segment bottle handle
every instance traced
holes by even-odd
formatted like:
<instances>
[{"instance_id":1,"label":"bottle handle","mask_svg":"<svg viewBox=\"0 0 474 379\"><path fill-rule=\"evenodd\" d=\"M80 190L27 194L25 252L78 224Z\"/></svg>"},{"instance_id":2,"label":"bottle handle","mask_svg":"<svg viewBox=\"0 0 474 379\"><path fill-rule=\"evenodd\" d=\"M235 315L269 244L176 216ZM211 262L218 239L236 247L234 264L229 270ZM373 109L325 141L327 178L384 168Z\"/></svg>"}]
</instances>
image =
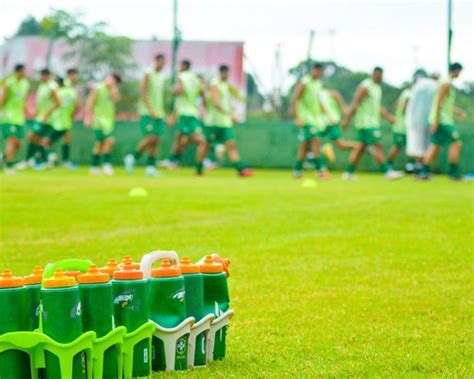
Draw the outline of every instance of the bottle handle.
<instances>
[{"instance_id":1,"label":"bottle handle","mask_svg":"<svg viewBox=\"0 0 474 379\"><path fill-rule=\"evenodd\" d=\"M152 267L156 262L165 259L170 259L171 263L178 264L179 262L179 257L175 251L167 251L157 250L144 255L142 258L140 265L140 270L143 272L145 280L151 277L151 273Z\"/></svg>"}]
</instances>

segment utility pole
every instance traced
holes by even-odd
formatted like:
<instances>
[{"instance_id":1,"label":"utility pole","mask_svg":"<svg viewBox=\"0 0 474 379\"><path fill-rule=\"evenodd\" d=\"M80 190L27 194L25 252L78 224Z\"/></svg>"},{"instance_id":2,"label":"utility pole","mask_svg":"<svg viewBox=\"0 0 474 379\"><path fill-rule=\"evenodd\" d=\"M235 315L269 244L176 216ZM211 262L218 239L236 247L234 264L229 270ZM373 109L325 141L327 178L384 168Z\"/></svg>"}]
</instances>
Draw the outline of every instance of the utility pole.
<instances>
[{"instance_id":1,"label":"utility pole","mask_svg":"<svg viewBox=\"0 0 474 379\"><path fill-rule=\"evenodd\" d=\"M173 0L173 30L172 53L172 81L173 85L176 81L177 71L177 54L180 42L181 42L181 33L177 25L178 7L178 0Z\"/></svg>"},{"instance_id":2,"label":"utility pole","mask_svg":"<svg viewBox=\"0 0 474 379\"><path fill-rule=\"evenodd\" d=\"M331 59L335 64L336 60L336 50L335 43L336 29L332 28L328 29L328 32L330 40L330 49Z\"/></svg>"},{"instance_id":3,"label":"utility pole","mask_svg":"<svg viewBox=\"0 0 474 379\"><path fill-rule=\"evenodd\" d=\"M312 49L314 40L315 32L314 30L310 30L309 42L308 43L307 57L306 64L308 72L310 69L311 62L312 56Z\"/></svg>"},{"instance_id":4,"label":"utility pole","mask_svg":"<svg viewBox=\"0 0 474 379\"><path fill-rule=\"evenodd\" d=\"M447 62L448 70L451 63L451 47L453 35L452 24L452 0L448 0L448 13L447 15L448 19L447 21L448 25L447 46Z\"/></svg>"}]
</instances>

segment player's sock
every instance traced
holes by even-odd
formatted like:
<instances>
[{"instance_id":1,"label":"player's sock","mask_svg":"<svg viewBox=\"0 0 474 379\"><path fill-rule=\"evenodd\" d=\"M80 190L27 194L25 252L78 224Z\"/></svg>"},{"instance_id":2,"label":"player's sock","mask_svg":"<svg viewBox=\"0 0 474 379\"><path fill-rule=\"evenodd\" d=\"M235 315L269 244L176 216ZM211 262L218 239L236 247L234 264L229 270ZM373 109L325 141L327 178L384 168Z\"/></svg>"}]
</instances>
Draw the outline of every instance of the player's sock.
<instances>
[{"instance_id":1,"label":"player's sock","mask_svg":"<svg viewBox=\"0 0 474 379\"><path fill-rule=\"evenodd\" d=\"M295 167L295 171L302 171L303 167L303 165L304 161L302 160L297 160Z\"/></svg>"},{"instance_id":2,"label":"player's sock","mask_svg":"<svg viewBox=\"0 0 474 379\"><path fill-rule=\"evenodd\" d=\"M245 165L240 161L238 161L233 163L234 168L239 172L245 169Z\"/></svg>"},{"instance_id":3,"label":"player's sock","mask_svg":"<svg viewBox=\"0 0 474 379\"><path fill-rule=\"evenodd\" d=\"M147 166L155 166L156 161L156 157L151 155L150 154L147 158L147 163L146 161Z\"/></svg>"},{"instance_id":4,"label":"player's sock","mask_svg":"<svg viewBox=\"0 0 474 379\"><path fill-rule=\"evenodd\" d=\"M196 162L196 172L198 175L202 175L203 171L203 163L202 161L200 162Z\"/></svg>"},{"instance_id":5,"label":"player's sock","mask_svg":"<svg viewBox=\"0 0 474 379\"><path fill-rule=\"evenodd\" d=\"M312 161L314 165L316 170L319 171L321 170L322 166L322 162L320 157L316 157L312 159Z\"/></svg>"},{"instance_id":6,"label":"player's sock","mask_svg":"<svg viewBox=\"0 0 474 379\"><path fill-rule=\"evenodd\" d=\"M40 145L38 145L37 148L37 153L38 151L37 158L37 163L41 163L46 162L47 158L47 153L46 148Z\"/></svg>"},{"instance_id":7,"label":"player's sock","mask_svg":"<svg viewBox=\"0 0 474 379\"><path fill-rule=\"evenodd\" d=\"M380 164L379 168L382 173L385 173L390 170L390 167L388 163L382 163L384 164Z\"/></svg>"},{"instance_id":8,"label":"player's sock","mask_svg":"<svg viewBox=\"0 0 474 379\"><path fill-rule=\"evenodd\" d=\"M98 154L93 154L92 157L91 163L93 167L98 167L100 163L100 155Z\"/></svg>"},{"instance_id":9,"label":"player's sock","mask_svg":"<svg viewBox=\"0 0 474 379\"><path fill-rule=\"evenodd\" d=\"M14 162L12 161L7 161L6 160L5 165L7 169L12 169L14 165Z\"/></svg>"},{"instance_id":10,"label":"player's sock","mask_svg":"<svg viewBox=\"0 0 474 379\"><path fill-rule=\"evenodd\" d=\"M421 173L424 174L429 174L431 172L431 168L430 165L424 164L423 165L421 169Z\"/></svg>"},{"instance_id":11,"label":"player's sock","mask_svg":"<svg viewBox=\"0 0 474 379\"><path fill-rule=\"evenodd\" d=\"M346 172L351 174L354 173L356 166L353 164L348 164L347 169L346 167Z\"/></svg>"},{"instance_id":12,"label":"player's sock","mask_svg":"<svg viewBox=\"0 0 474 379\"><path fill-rule=\"evenodd\" d=\"M456 163L449 163L448 174L451 176L457 176L459 173L459 165Z\"/></svg>"},{"instance_id":13,"label":"player's sock","mask_svg":"<svg viewBox=\"0 0 474 379\"><path fill-rule=\"evenodd\" d=\"M62 161L65 162L69 162L70 158L70 144L63 144L62 147Z\"/></svg>"},{"instance_id":14,"label":"player's sock","mask_svg":"<svg viewBox=\"0 0 474 379\"><path fill-rule=\"evenodd\" d=\"M135 159L135 160L139 160L142 155L142 153L141 152L137 150L137 151L134 152L133 155Z\"/></svg>"},{"instance_id":15,"label":"player's sock","mask_svg":"<svg viewBox=\"0 0 474 379\"><path fill-rule=\"evenodd\" d=\"M391 167L389 168L393 167L394 162L393 159L388 159L386 163L387 164Z\"/></svg>"},{"instance_id":16,"label":"player's sock","mask_svg":"<svg viewBox=\"0 0 474 379\"><path fill-rule=\"evenodd\" d=\"M32 143L29 143L27 149L26 156L25 160L27 161L31 159L35 154L37 150L37 145Z\"/></svg>"},{"instance_id":17,"label":"player's sock","mask_svg":"<svg viewBox=\"0 0 474 379\"><path fill-rule=\"evenodd\" d=\"M103 163L108 164L112 163L111 162L111 155L110 153L107 153L103 154Z\"/></svg>"}]
</instances>

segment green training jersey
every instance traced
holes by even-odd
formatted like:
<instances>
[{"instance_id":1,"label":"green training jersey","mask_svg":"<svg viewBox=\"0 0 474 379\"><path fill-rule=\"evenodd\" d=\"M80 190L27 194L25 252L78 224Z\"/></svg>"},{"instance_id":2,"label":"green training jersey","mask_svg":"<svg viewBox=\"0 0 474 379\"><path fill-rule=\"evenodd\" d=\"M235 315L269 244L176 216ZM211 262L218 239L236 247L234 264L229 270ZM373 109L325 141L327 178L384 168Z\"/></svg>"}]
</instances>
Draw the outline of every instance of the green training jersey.
<instances>
[{"instance_id":1,"label":"green training jersey","mask_svg":"<svg viewBox=\"0 0 474 379\"><path fill-rule=\"evenodd\" d=\"M327 119L334 124L338 124L341 120L342 116L341 110L339 104L329 90L323 90L322 93L322 97L326 112Z\"/></svg>"},{"instance_id":2,"label":"green training jersey","mask_svg":"<svg viewBox=\"0 0 474 379\"><path fill-rule=\"evenodd\" d=\"M201 92L201 81L199 77L195 74L189 71L184 71L179 74L178 77L183 86L183 93L177 96L175 104L178 116L188 116L199 117L199 110L197 102Z\"/></svg>"},{"instance_id":3,"label":"green training jersey","mask_svg":"<svg viewBox=\"0 0 474 379\"><path fill-rule=\"evenodd\" d=\"M49 124L51 119L51 113L48 117L48 119L43 119L48 110L53 106L54 102L52 95L53 91L56 91L58 87L57 83L53 80L50 80L46 82L41 82L38 87L36 94L36 120L43 123Z\"/></svg>"},{"instance_id":4,"label":"green training jersey","mask_svg":"<svg viewBox=\"0 0 474 379\"><path fill-rule=\"evenodd\" d=\"M92 125L93 129L102 130L106 132L110 132L114 128L115 110L115 104L112 98L111 90L106 86L105 82L100 82L95 89L96 98L93 105L93 120Z\"/></svg>"},{"instance_id":5,"label":"green training jersey","mask_svg":"<svg viewBox=\"0 0 474 379\"><path fill-rule=\"evenodd\" d=\"M392 130L397 133L406 134L405 115L405 111L407 103L411 95L411 88L407 88L402 91L398 99L395 114L396 122Z\"/></svg>"},{"instance_id":6,"label":"green training jersey","mask_svg":"<svg viewBox=\"0 0 474 379\"><path fill-rule=\"evenodd\" d=\"M382 94L381 85L374 82L371 78L366 78L359 86L359 88L364 87L367 89L367 93L358 108L355 115L354 120L355 127L358 129L379 128L380 126L380 117Z\"/></svg>"},{"instance_id":7,"label":"green training jersey","mask_svg":"<svg viewBox=\"0 0 474 379\"><path fill-rule=\"evenodd\" d=\"M454 125L455 123L454 117L455 95L455 90L453 86L450 78L445 78L439 80L437 88L433 97L429 118L429 121L431 124L435 122L436 118L436 105L439 95L441 87L446 84L449 84L450 88L444 98L440 108L438 121L442 124L449 125Z\"/></svg>"},{"instance_id":8,"label":"green training jersey","mask_svg":"<svg viewBox=\"0 0 474 379\"><path fill-rule=\"evenodd\" d=\"M148 77L147 96L151 107L158 117L159 118L165 118L165 100L166 80L164 74L160 71L153 70L149 70L146 74ZM139 111L140 115L150 115L150 113L143 100L144 99L140 99L139 106Z\"/></svg>"},{"instance_id":9,"label":"green training jersey","mask_svg":"<svg viewBox=\"0 0 474 379\"><path fill-rule=\"evenodd\" d=\"M212 102L211 95L208 96L208 112L205 119L205 124L209 126L222 127L228 128L233 126L232 115L234 111L232 100L236 91L228 81L224 81L216 77L211 83L211 85L217 88L220 107L222 110L216 108Z\"/></svg>"},{"instance_id":10,"label":"green training jersey","mask_svg":"<svg viewBox=\"0 0 474 379\"><path fill-rule=\"evenodd\" d=\"M296 105L298 117L305 125L315 126L321 129L324 125L323 117L321 105L322 81L313 79L310 75L306 75L301 80L301 82L304 86L304 90L302 96L297 101Z\"/></svg>"},{"instance_id":11,"label":"green training jersey","mask_svg":"<svg viewBox=\"0 0 474 379\"><path fill-rule=\"evenodd\" d=\"M28 79L24 78L19 79L14 75L4 78L4 84L7 88L6 99L2 109L1 110L1 123L8 124L17 125L21 126L25 124L25 106L30 86Z\"/></svg>"},{"instance_id":12,"label":"green training jersey","mask_svg":"<svg viewBox=\"0 0 474 379\"><path fill-rule=\"evenodd\" d=\"M58 89L58 95L60 102L60 107L54 111L51 117L51 120L53 128L58 131L63 131L71 129L73 123L73 119L78 99L78 95L76 89L70 86L65 86Z\"/></svg>"}]
</instances>

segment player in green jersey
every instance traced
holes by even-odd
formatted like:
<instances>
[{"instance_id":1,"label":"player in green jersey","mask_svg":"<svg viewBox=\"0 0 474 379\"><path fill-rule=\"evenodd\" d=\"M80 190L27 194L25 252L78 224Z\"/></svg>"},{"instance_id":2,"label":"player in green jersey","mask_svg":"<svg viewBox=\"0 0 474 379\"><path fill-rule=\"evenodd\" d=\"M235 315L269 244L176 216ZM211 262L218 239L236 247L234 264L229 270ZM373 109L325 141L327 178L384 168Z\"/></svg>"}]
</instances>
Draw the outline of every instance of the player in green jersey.
<instances>
[{"instance_id":1,"label":"player in green jersey","mask_svg":"<svg viewBox=\"0 0 474 379\"><path fill-rule=\"evenodd\" d=\"M188 59L181 62L180 72L178 76L177 83L173 91L176 97L175 104L175 111L177 118L175 140L174 144L172 148L172 153L167 162L168 167L172 168L179 164L182 155L186 147L190 143L196 144L198 151L203 148L206 143L202 133L202 123L200 117L200 111L198 101L200 98L203 102L205 98L204 84L202 79L197 75L190 71L191 63Z\"/></svg>"},{"instance_id":2,"label":"player in green jersey","mask_svg":"<svg viewBox=\"0 0 474 379\"><path fill-rule=\"evenodd\" d=\"M388 158L387 162L392 168L396 158L401 150L405 149L406 145L406 131L405 116L406 110L411 94L411 85L402 91L396 102L395 107L395 117L396 121L392 128L392 146L388 154ZM415 161L409 157L409 164L414 165Z\"/></svg>"},{"instance_id":3,"label":"player in green jersey","mask_svg":"<svg viewBox=\"0 0 474 379\"><path fill-rule=\"evenodd\" d=\"M431 142L429 147L423 158L423 167L417 177L421 179L431 179L431 164L443 146L448 147L449 177L454 180L460 180L462 177L458 164L462 146L460 135L455 125L455 118L464 119L465 115L464 111L455 106L455 89L452 83L454 79L458 78L463 68L460 63L454 63L450 65L448 78L440 80L435 94L433 100L429 117L431 138Z\"/></svg>"},{"instance_id":4,"label":"player in green jersey","mask_svg":"<svg viewBox=\"0 0 474 379\"><path fill-rule=\"evenodd\" d=\"M104 175L113 175L113 169L111 163L111 154L115 141L113 135L115 116L115 105L120 99L119 85L121 82L121 77L115 73L109 75L104 81L99 83L90 93L86 102L84 123L86 127L90 127L94 130L96 141L93 148L92 155L92 166L89 172L93 175L98 175L101 173L99 166L102 159L102 167Z\"/></svg>"},{"instance_id":5,"label":"player in green jersey","mask_svg":"<svg viewBox=\"0 0 474 379\"><path fill-rule=\"evenodd\" d=\"M70 127L64 134L62 138L61 151L61 163L67 168L74 169L78 166L71 161L70 154L72 139L72 133ZM79 71L75 68L69 68L67 71L66 77L64 81L64 86L72 88L77 94L77 90L75 88L79 78ZM77 107L79 107L79 100L77 103Z\"/></svg>"},{"instance_id":6,"label":"player in green jersey","mask_svg":"<svg viewBox=\"0 0 474 379\"><path fill-rule=\"evenodd\" d=\"M203 162L207 154L209 149L213 143L220 143L225 145L230 160L233 166L241 177L247 177L253 175L253 170L246 168L240 159L240 156L236 146L233 125L237 120L234 110L233 100L242 100L237 89L229 83L229 66L222 64L219 68L219 76L211 82L209 98L206 104L208 108L208 112L205 119L204 134L206 139L206 143L200 146L197 155L196 171L197 175L203 175Z\"/></svg>"},{"instance_id":7,"label":"player in green jersey","mask_svg":"<svg viewBox=\"0 0 474 379\"><path fill-rule=\"evenodd\" d=\"M22 169L34 164L34 157L36 157L36 169L42 169L47 160L46 150L42 143L42 139L50 133L52 128L51 123L51 115L59 106L59 100L57 92L57 83L51 77L51 72L46 68L40 71L40 81L36 93L36 117L34 123L28 136L29 143L27 148L25 161L20 163L18 167Z\"/></svg>"},{"instance_id":8,"label":"player in green jersey","mask_svg":"<svg viewBox=\"0 0 474 379\"><path fill-rule=\"evenodd\" d=\"M298 138L300 143L298 148L297 159L294 174L296 178L302 177L303 164L309 148L313 154L312 162L323 179L327 177L327 173L321 161L320 154L320 139L319 134L324 124L324 109L322 103L322 85L321 80L324 70L323 64L315 63L311 69L310 74L306 75L297 83L291 105L291 109L296 125L299 130L299 134Z\"/></svg>"},{"instance_id":9,"label":"player in green jersey","mask_svg":"<svg viewBox=\"0 0 474 379\"><path fill-rule=\"evenodd\" d=\"M17 64L14 69L14 73L3 80L0 92L0 109L1 113L0 122L2 130L2 135L6 142L5 147L5 174L14 174L13 162L16 152L21 148L21 140L24 136L26 105L26 100L29 92L30 84L26 76L25 66L22 64Z\"/></svg>"},{"instance_id":10,"label":"player in green jersey","mask_svg":"<svg viewBox=\"0 0 474 379\"><path fill-rule=\"evenodd\" d=\"M73 86L65 85L65 80L59 77L57 79L58 88L57 92L60 102L60 106L51 114L51 125L52 127L42 140L42 145L47 152L48 158L50 155L50 149L55 142L64 137L65 134L69 132L72 127L74 115L78 108L78 95Z\"/></svg>"},{"instance_id":11,"label":"player in green jersey","mask_svg":"<svg viewBox=\"0 0 474 379\"><path fill-rule=\"evenodd\" d=\"M357 137L358 141L357 145L353 150L349 158L349 164L343 175L343 179L347 180L351 180L355 179L354 172L357 164L368 146L372 146L374 159L380 166L382 172L387 179L399 179L404 174L390 168L385 159L382 142L382 134L380 128L380 118L382 117L393 124L395 121L394 117L382 106L382 90L381 85L383 78L383 71L381 67L376 67L371 76L363 81L358 87L352 104L347 115L341 124L344 130L349 125L353 117L355 126L357 130Z\"/></svg>"},{"instance_id":12,"label":"player in green jersey","mask_svg":"<svg viewBox=\"0 0 474 379\"><path fill-rule=\"evenodd\" d=\"M165 56L159 53L155 58L155 68L147 71L144 77L141 88L141 97L139 105L140 121L140 127L143 135L142 139L137 146L134 153L125 156L124 161L126 170L131 173L136 162L146 150L148 154L146 165L145 175L149 176L153 176L157 175L155 166L157 157L160 138L164 131L166 125L165 120L165 100L167 80L164 75L163 71L165 64Z\"/></svg>"}]
</instances>

